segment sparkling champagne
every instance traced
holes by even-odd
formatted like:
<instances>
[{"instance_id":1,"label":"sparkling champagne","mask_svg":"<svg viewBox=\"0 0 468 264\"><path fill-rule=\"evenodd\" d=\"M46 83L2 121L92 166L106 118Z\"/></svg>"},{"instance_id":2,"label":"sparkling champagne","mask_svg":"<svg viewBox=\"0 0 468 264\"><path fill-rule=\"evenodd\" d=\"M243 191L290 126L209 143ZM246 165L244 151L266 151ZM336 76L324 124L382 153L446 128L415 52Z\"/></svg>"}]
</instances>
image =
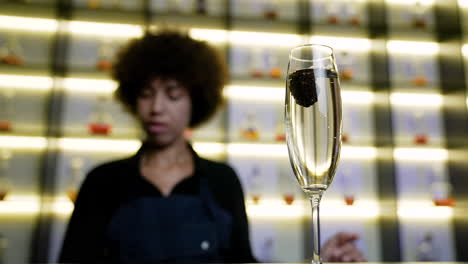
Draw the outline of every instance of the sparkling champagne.
<instances>
[{"instance_id":1,"label":"sparkling champagne","mask_svg":"<svg viewBox=\"0 0 468 264\"><path fill-rule=\"evenodd\" d=\"M309 68L295 71L288 75L287 84L285 117L286 117L287 144L289 149L291 163L297 179L304 191L309 194L320 193L326 190L332 181L338 163L341 144L341 102L338 75L333 69L319 68Z\"/></svg>"}]
</instances>

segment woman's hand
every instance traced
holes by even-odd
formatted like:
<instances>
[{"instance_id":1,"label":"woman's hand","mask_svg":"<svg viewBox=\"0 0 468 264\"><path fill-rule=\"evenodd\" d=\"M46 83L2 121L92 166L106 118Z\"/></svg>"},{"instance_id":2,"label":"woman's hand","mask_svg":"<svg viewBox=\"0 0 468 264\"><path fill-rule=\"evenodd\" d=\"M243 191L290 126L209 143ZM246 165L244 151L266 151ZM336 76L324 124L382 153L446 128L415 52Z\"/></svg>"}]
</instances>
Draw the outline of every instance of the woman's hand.
<instances>
[{"instance_id":1,"label":"woman's hand","mask_svg":"<svg viewBox=\"0 0 468 264\"><path fill-rule=\"evenodd\" d=\"M321 250L321 255L324 261L331 262L365 262L367 261L360 250L356 246L354 242L359 238L358 234L354 233L340 232L329 239L324 245Z\"/></svg>"}]
</instances>

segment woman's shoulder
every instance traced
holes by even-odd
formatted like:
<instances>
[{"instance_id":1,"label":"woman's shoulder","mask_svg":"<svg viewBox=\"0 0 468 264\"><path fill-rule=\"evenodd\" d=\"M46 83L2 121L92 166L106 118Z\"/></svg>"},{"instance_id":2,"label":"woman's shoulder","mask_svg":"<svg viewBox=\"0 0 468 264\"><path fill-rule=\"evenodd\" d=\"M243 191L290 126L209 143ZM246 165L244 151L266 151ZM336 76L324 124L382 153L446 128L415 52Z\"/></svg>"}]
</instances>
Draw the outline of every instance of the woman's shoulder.
<instances>
[{"instance_id":1,"label":"woman's shoulder","mask_svg":"<svg viewBox=\"0 0 468 264\"><path fill-rule=\"evenodd\" d=\"M202 167L202 171L210 178L227 180L228 179L234 180L238 178L235 172L231 166L223 162L211 160L200 158L200 166Z\"/></svg>"},{"instance_id":2,"label":"woman's shoulder","mask_svg":"<svg viewBox=\"0 0 468 264\"><path fill-rule=\"evenodd\" d=\"M208 181L213 189L226 191L226 190L238 192L241 191L241 185L238 176L233 168L229 165L223 162L216 161L204 159L200 159L203 174L207 177Z\"/></svg>"},{"instance_id":3,"label":"woman's shoulder","mask_svg":"<svg viewBox=\"0 0 468 264\"><path fill-rule=\"evenodd\" d=\"M99 182L103 181L107 183L109 179L116 180L116 178L126 175L129 175L129 172L133 169L135 161L135 157L130 157L121 159L109 161L97 165L90 170L86 178L87 181Z\"/></svg>"}]
</instances>

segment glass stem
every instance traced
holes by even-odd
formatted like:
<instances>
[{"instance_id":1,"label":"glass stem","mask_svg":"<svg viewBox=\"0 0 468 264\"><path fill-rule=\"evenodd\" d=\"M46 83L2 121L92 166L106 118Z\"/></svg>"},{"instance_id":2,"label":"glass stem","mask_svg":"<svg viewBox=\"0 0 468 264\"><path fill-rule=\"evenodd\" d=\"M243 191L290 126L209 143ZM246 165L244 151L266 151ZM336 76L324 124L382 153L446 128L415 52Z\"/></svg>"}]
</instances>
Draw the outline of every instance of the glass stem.
<instances>
[{"instance_id":1,"label":"glass stem","mask_svg":"<svg viewBox=\"0 0 468 264\"><path fill-rule=\"evenodd\" d=\"M312 212L312 229L313 241L312 245L313 253L311 264L319 264L323 262L321 262L320 253L320 228L319 211L319 207L322 195L322 193L318 193L314 194L310 194L309 198L311 202Z\"/></svg>"}]
</instances>

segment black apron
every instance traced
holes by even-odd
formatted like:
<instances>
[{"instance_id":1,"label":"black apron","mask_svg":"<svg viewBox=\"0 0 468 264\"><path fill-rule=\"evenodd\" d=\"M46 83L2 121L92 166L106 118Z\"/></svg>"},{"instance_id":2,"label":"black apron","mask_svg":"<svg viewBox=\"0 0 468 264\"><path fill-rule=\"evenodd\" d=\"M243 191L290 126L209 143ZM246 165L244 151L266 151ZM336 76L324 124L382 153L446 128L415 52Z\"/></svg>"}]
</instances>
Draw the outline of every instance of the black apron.
<instances>
[{"instance_id":1,"label":"black apron","mask_svg":"<svg viewBox=\"0 0 468 264\"><path fill-rule=\"evenodd\" d=\"M196 263L223 262L224 252L230 248L230 241L232 226L232 216L217 205L210 191L206 178L200 175L200 196L195 196L174 194L168 197L144 197L133 200L117 210L110 223L108 231L108 235L111 242L111 255L116 258L114 262L123 263Z\"/></svg>"}]
</instances>

